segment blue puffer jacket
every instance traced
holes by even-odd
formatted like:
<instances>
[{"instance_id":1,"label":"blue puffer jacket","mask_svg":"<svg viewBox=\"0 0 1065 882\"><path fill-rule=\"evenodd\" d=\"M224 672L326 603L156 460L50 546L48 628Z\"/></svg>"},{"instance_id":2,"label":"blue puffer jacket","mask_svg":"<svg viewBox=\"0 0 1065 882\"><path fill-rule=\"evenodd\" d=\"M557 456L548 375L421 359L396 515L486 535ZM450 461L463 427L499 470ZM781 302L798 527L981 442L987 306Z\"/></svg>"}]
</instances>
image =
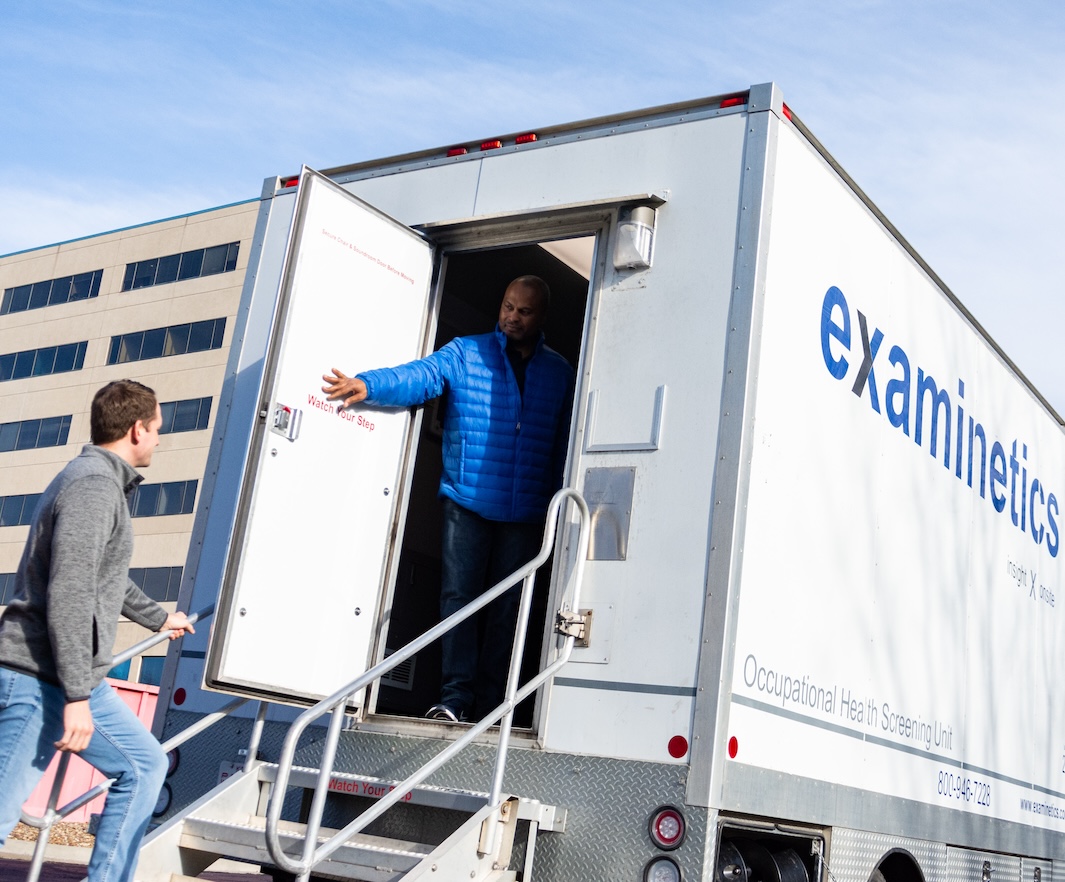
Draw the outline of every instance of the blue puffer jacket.
<instances>
[{"instance_id":1,"label":"blue puffer jacket","mask_svg":"<svg viewBox=\"0 0 1065 882\"><path fill-rule=\"evenodd\" d=\"M526 368L523 397L505 352L506 336L497 328L494 333L456 338L430 356L399 366L357 374L367 384L367 404L394 406L416 406L447 392L443 440L443 471L439 494L490 520L525 522L542 521L551 496L561 484L573 387L573 370L565 359L545 345L542 335Z\"/></svg>"}]
</instances>

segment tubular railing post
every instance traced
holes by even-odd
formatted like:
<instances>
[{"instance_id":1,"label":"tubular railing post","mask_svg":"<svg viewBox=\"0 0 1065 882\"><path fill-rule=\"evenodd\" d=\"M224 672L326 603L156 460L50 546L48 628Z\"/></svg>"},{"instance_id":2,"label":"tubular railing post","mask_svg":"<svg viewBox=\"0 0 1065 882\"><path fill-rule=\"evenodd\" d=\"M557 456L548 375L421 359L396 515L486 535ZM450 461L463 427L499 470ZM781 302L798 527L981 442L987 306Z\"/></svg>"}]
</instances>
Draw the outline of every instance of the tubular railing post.
<instances>
[{"instance_id":1,"label":"tubular railing post","mask_svg":"<svg viewBox=\"0 0 1065 882\"><path fill-rule=\"evenodd\" d=\"M324 746L320 769L307 823L303 855L304 871L299 875L300 882L306 882L314 865L314 855L317 845L317 838L328 792L328 782L331 776L335 755L344 718L346 699L337 705L333 712Z\"/></svg>"},{"instance_id":2,"label":"tubular railing post","mask_svg":"<svg viewBox=\"0 0 1065 882\"><path fill-rule=\"evenodd\" d=\"M29 872L27 876L27 882L37 882L43 865L44 857L52 827L56 819L56 810L71 754L64 751L60 756L55 777L53 781L45 811L41 819L43 823L38 829L38 836L33 853Z\"/></svg>"},{"instance_id":3,"label":"tubular railing post","mask_svg":"<svg viewBox=\"0 0 1065 882\"><path fill-rule=\"evenodd\" d=\"M520 668L525 646L535 578L535 572L525 577L523 584L504 696L505 710L500 720L495 765L488 803L492 807L498 808L500 804L503 777L516 704L514 700L520 674ZM485 854L491 854L495 852L502 821L498 814L492 818L485 844Z\"/></svg>"},{"instance_id":4,"label":"tubular railing post","mask_svg":"<svg viewBox=\"0 0 1065 882\"><path fill-rule=\"evenodd\" d=\"M245 771L255 767L259 764L258 755L259 745L261 741L268 705L264 700L259 700L255 720L252 727L249 742L247 756L244 766Z\"/></svg>"},{"instance_id":5,"label":"tubular railing post","mask_svg":"<svg viewBox=\"0 0 1065 882\"><path fill-rule=\"evenodd\" d=\"M515 630L510 665L504 695L506 702L512 706L520 675L520 667L526 641L535 577L535 573L527 576L523 583L522 593ZM505 757L511 731L515 707L511 706L504 713L501 719L496 764L490 792L490 804L494 805L498 802L501 791L503 769L499 757Z\"/></svg>"},{"instance_id":6,"label":"tubular railing post","mask_svg":"<svg viewBox=\"0 0 1065 882\"><path fill-rule=\"evenodd\" d=\"M536 573L528 574L523 584L522 594L504 697L508 708L501 717L494 772L489 797L489 805L496 807L500 805L503 780L513 721L513 715L516 708L515 695L520 677L520 668L528 633L528 626ZM564 497L560 493L552 501L545 527L542 551L547 550L553 544ZM487 853L494 853L501 821L497 816L491 825L485 848Z\"/></svg>"},{"instance_id":7,"label":"tubular railing post","mask_svg":"<svg viewBox=\"0 0 1065 882\"><path fill-rule=\"evenodd\" d=\"M48 842L51 830L51 824L39 829L38 837L32 857L29 871L27 875L27 882L38 882L43 865L45 852Z\"/></svg>"}]
</instances>

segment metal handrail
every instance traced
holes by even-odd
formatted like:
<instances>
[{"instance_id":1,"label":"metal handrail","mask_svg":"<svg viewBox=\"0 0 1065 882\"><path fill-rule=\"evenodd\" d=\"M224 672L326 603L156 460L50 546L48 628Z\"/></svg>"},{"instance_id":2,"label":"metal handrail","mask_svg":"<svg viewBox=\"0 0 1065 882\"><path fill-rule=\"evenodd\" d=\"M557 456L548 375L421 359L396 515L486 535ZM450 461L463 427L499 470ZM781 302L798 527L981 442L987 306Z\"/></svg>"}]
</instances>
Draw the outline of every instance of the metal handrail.
<instances>
[{"instance_id":1,"label":"metal handrail","mask_svg":"<svg viewBox=\"0 0 1065 882\"><path fill-rule=\"evenodd\" d=\"M39 831L26 882L37 882L43 864L45 850L54 824L110 789L116 779L108 778L61 807L57 806L72 754L64 750L60 757L44 814L40 818L21 811L21 821L29 826L36 827ZM174 629L168 629L156 633L118 654L112 660L112 667L117 666L169 638ZM196 734L207 726L198 724L160 746L166 752ZM193 624L212 615L216 607L212 604L186 617ZM227 707L229 712L248 699L241 699Z\"/></svg>"},{"instance_id":2,"label":"metal handrail","mask_svg":"<svg viewBox=\"0 0 1065 882\"><path fill-rule=\"evenodd\" d=\"M575 561L564 595L563 613L578 609L581 582L589 543L590 514L586 502L576 490L563 487L550 501L540 552L530 562L419 637L300 715L289 729L277 765L276 779L268 803L266 822L266 845L278 869L296 874L304 882L313 868L383 813L493 725L500 723L496 763L488 805L495 806L499 803L514 708L568 662L576 637L566 634L558 658L525 685L517 689L536 572L552 554L562 502L568 498L577 508L580 520ZM503 703L327 841L316 846L345 709L356 694L509 590L519 578L523 581L514 641ZM307 823L302 858L297 862L282 850L279 833L280 816L299 739L309 724L332 711ZM494 846L497 825L492 827L490 846Z\"/></svg>"}]
</instances>

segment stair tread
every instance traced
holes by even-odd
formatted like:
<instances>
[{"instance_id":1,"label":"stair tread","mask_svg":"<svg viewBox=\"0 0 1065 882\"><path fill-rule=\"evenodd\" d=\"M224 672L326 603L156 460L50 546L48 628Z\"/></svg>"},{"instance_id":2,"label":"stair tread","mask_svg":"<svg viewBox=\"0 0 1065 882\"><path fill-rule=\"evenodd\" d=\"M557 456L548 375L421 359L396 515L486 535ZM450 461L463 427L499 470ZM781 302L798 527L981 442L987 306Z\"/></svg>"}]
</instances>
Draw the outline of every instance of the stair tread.
<instances>
[{"instance_id":1,"label":"stair tread","mask_svg":"<svg viewBox=\"0 0 1065 882\"><path fill-rule=\"evenodd\" d=\"M487 799L489 795L487 792L462 788L441 786L422 783L412 787L411 791L422 791L438 793L456 794ZM393 786L398 785L401 781L376 776L357 773L333 771L330 778L345 780L375 782ZM317 775L318 768L294 765L291 771ZM267 768L272 771L277 769L277 763L263 763L260 768Z\"/></svg>"},{"instance_id":2,"label":"stair tread","mask_svg":"<svg viewBox=\"0 0 1065 882\"><path fill-rule=\"evenodd\" d=\"M489 797L487 793L466 789L423 784L411 787L404 803L443 809L451 809L472 814L478 811L487 804ZM347 772L333 772L330 777L329 790L340 795L371 799L380 799L402 782L394 780ZM316 786L319 770L311 767L294 766L288 779L289 786L312 789ZM258 781L274 785L277 779L277 764L263 763L258 767Z\"/></svg>"},{"instance_id":3,"label":"stair tread","mask_svg":"<svg viewBox=\"0 0 1065 882\"><path fill-rule=\"evenodd\" d=\"M410 788L412 792L423 792L445 794L456 794L479 799L488 800L490 793L483 791L453 787L448 787L421 783ZM340 780L375 782L395 786L402 782L397 780L356 773L333 771L331 777ZM306 774L318 775L318 768L294 765L291 771ZM546 804L533 797L526 797L514 795L520 802L528 804ZM279 765L275 763L263 762L260 767L275 771ZM275 776L271 775L266 779L272 782Z\"/></svg>"},{"instance_id":4,"label":"stair tread","mask_svg":"<svg viewBox=\"0 0 1065 882\"><path fill-rule=\"evenodd\" d=\"M423 843L394 839L362 833L352 835L340 849L346 848L408 856L420 857L430 853L434 846ZM203 832L230 829L246 830L263 835L263 848L265 848L265 817L253 816L244 821L226 820L191 815L186 822L187 827L186 835L202 836ZM279 833L282 837L302 839L306 829L306 824L286 821L280 821L279 826ZM324 842L333 836L339 830L321 827L316 841ZM338 849L330 859L337 860Z\"/></svg>"}]
</instances>

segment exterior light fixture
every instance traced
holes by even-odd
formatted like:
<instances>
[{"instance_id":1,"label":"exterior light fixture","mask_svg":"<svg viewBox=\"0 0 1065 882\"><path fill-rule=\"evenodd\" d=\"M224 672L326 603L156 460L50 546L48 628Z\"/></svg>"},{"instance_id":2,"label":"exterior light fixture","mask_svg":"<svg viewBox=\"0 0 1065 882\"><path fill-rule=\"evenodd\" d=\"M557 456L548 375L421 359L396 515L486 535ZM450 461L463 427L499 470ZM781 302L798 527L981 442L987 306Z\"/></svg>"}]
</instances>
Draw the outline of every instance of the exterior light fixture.
<instances>
[{"instance_id":1,"label":"exterior light fixture","mask_svg":"<svg viewBox=\"0 0 1065 882\"><path fill-rule=\"evenodd\" d=\"M678 848L682 843L685 837L686 827L684 816L678 809L670 805L663 805L656 809L652 814L649 820L649 833L654 845L664 850L672 850Z\"/></svg>"},{"instance_id":2,"label":"exterior light fixture","mask_svg":"<svg viewBox=\"0 0 1065 882\"><path fill-rule=\"evenodd\" d=\"M656 212L654 208L642 205L620 210L613 260L615 269L644 269L651 267L654 238Z\"/></svg>"},{"instance_id":3,"label":"exterior light fixture","mask_svg":"<svg viewBox=\"0 0 1065 882\"><path fill-rule=\"evenodd\" d=\"M682 882L683 877L679 866L670 856L659 856L651 859L645 866L643 872L643 882Z\"/></svg>"}]
</instances>

